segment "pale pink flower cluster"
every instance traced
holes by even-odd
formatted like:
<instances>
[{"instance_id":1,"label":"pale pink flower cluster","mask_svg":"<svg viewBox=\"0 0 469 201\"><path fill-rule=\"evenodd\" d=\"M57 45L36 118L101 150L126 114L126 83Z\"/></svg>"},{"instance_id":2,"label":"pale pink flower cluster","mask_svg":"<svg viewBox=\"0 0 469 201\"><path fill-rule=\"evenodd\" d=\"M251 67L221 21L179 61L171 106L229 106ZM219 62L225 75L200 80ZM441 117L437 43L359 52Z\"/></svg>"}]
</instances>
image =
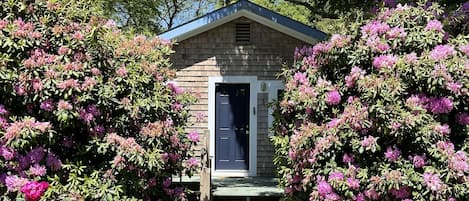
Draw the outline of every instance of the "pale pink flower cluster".
<instances>
[{"instance_id":1,"label":"pale pink flower cluster","mask_svg":"<svg viewBox=\"0 0 469 201\"><path fill-rule=\"evenodd\" d=\"M462 84L460 82L448 81L450 82L446 82L446 88L456 94L460 94L461 92Z\"/></svg>"},{"instance_id":2,"label":"pale pink flower cluster","mask_svg":"<svg viewBox=\"0 0 469 201\"><path fill-rule=\"evenodd\" d=\"M372 64L375 68L379 70L379 69L384 68L393 68L397 62L398 58L396 56L392 55L381 55L379 56L374 58Z\"/></svg>"},{"instance_id":3,"label":"pale pink flower cluster","mask_svg":"<svg viewBox=\"0 0 469 201\"><path fill-rule=\"evenodd\" d=\"M24 186L28 181L28 179L20 177L19 177L16 175L10 175L12 176L7 176L5 179L5 184L7 188L7 191L11 192L15 192L19 190L20 190L20 188Z\"/></svg>"},{"instance_id":4,"label":"pale pink flower cluster","mask_svg":"<svg viewBox=\"0 0 469 201\"><path fill-rule=\"evenodd\" d=\"M207 115L205 113L201 112L198 112L195 114L196 122L203 122L205 119Z\"/></svg>"},{"instance_id":5,"label":"pale pink flower cluster","mask_svg":"<svg viewBox=\"0 0 469 201\"><path fill-rule=\"evenodd\" d=\"M441 22L437 20L429 20L425 28L428 31L432 31L443 32L443 26Z\"/></svg>"},{"instance_id":6,"label":"pale pink flower cluster","mask_svg":"<svg viewBox=\"0 0 469 201\"><path fill-rule=\"evenodd\" d=\"M42 91L43 87L43 85L41 79L37 78L35 78L31 80L31 82L32 88L35 93L37 93L41 91Z\"/></svg>"},{"instance_id":7,"label":"pale pink flower cluster","mask_svg":"<svg viewBox=\"0 0 469 201\"><path fill-rule=\"evenodd\" d=\"M40 134L44 133L50 129L52 125L48 122L39 122L37 121L33 118L27 118L29 119L25 119L22 121L17 121L10 124L6 129L5 135L4 136L7 142L18 138L23 130L30 130L38 132Z\"/></svg>"},{"instance_id":8,"label":"pale pink flower cluster","mask_svg":"<svg viewBox=\"0 0 469 201\"><path fill-rule=\"evenodd\" d=\"M362 37L366 37L370 36L377 35L385 34L390 28L390 27L387 23L378 21L373 21L361 27L361 29Z\"/></svg>"},{"instance_id":9,"label":"pale pink flower cluster","mask_svg":"<svg viewBox=\"0 0 469 201\"><path fill-rule=\"evenodd\" d=\"M469 44L465 44L467 45L463 45L459 46L459 50L464 53L467 55L465 56L469 56Z\"/></svg>"},{"instance_id":10,"label":"pale pink flower cluster","mask_svg":"<svg viewBox=\"0 0 469 201\"><path fill-rule=\"evenodd\" d=\"M189 133L187 137L189 137L187 138L193 142L199 142L199 133L195 131L193 131Z\"/></svg>"},{"instance_id":11,"label":"pale pink flower cluster","mask_svg":"<svg viewBox=\"0 0 469 201\"><path fill-rule=\"evenodd\" d=\"M416 155L412 157L411 157L413 164L415 168L422 168L425 164L425 156Z\"/></svg>"},{"instance_id":12,"label":"pale pink flower cluster","mask_svg":"<svg viewBox=\"0 0 469 201\"><path fill-rule=\"evenodd\" d=\"M354 178L347 178L346 181L347 186L351 189L356 190L358 190L360 187L360 181L358 179Z\"/></svg>"},{"instance_id":13,"label":"pale pink flower cluster","mask_svg":"<svg viewBox=\"0 0 469 201\"><path fill-rule=\"evenodd\" d=\"M0 30L4 29L8 24L8 21L4 20L0 20Z\"/></svg>"},{"instance_id":14,"label":"pale pink flower cluster","mask_svg":"<svg viewBox=\"0 0 469 201\"><path fill-rule=\"evenodd\" d=\"M298 99L300 100L298 101L310 100L317 96L317 94L311 86L307 84L303 84L298 87L299 95Z\"/></svg>"},{"instance_id":15,"label":"pale pink flower cluster","mask_svg":"<svg viewBox=\"0 0 469 201\"><path fill-rule=\"evenodd\" d=\"M101 71L97 68L92 68L91 71L92 74L96 76L99 75L101 75Z\"/></svg>"},{"instance_id":16,"label":"pale pink flower cluster","mask_svg":"<svg viewBox=\"0 0 469 201\"><path fill-rule=\"evenodd\" d=\"M105 25L105 27L111 28L115 28L116 27L116 23L112 20L111 19L107 21Z\"/></svg>"},{"instance_id":17,"label":"pale pink flower cluster","mask_svg":"<svg viewBox=\"0 0 469 201\"><path fill-rule=\"evenodd\" d=\"M317 159L317 156L321 154L323 152L328 149L335 143L339 140L337 136L333 135L329 135L325 137L323 137L318 139L315 143L314 149L312 149L303 153L303 157L310 163L312 164L316 163Z\"/></svg>"},{"instance_id":18,"label":"pale pink flower cluster","mask_svg":"<svg viewBox=\"0 0 469 201\"><path fill-rule=\"evenodd\" d=\"M341 96L337 90L335 90L327 92L326 103L329 105L335 105L339 104L341 100Z\"/></svg>"},{"instance_id":19,"label":"pale pink flower cluster","mask_svg":"<svg viewBox=\"0 0 469 201\"><path fill-rule=\"evenodd\" d=\"M386 152L384 154L386 159L392 162L394 162L398 160L401 154L400 150L398 148L394 146L395 147L388 146Z\"/></svg>"},{"instance_id":20,"label":"pale pink flower cluster","mask_svg":"<svg viewBox=\"0 0 469 201\"><path fill-rule=\"evenodd\" d=\"M463 151L459 151L455 152L454 145L454 144L448 141L438 141L436 144L436 148L443 154L448 157L448 168L458 173L458 175L463 175L469 171L469 166L466 153Z\"/></svg>"},{"instance_id":21,"label":"pale pink flower cluster","mask_svg":"<svg viewBox=\"0 0 469 201\"><path fill-rule=\"evenodd\" d=\"M405 61L408 63L412 64L416 64L418 62L418 58L416 53L414 52L410 53L405 56Z\"/></svg>"},{"instance_id":22,"label":"pale pink flower cluster","mask_svg":"<svg viewBox=\"0 0 469 201\"><path fill-rule=\"evenodd\" d=\"M1 156L7 161L9 161L13 159L15 155L15 151L11 148L5 146L1 146L0 149L0 156Z\"/></svg>"},{"instance_id":23,"label":"pale pink flower cluster","mask_svg":"<svg viewBox=\"0 0 469 201\"><path fill-rule=\"evenodd\" d=\"M342 123L341 119L335 118L331 119L327 124L327 127L330 128L336 128L338 127L340 123Z\"/></svg>"},{"instance_id":24,"label":"pale pink flower cluster","mask_svg":"<svg viewBox=\"0 0 469 201\"><path fill-rule=\"evenodd\" d=\"M44 73L45 78L54 79L56 79L58 75L58 73L52 69L47 69Z\"/></svg>"},{"instance_id":25,"label":"pale pink flower cluster","mask_svg":"<svg viewBox=\"0 0 469 201\"><path fill-rule=\"evenodd\" d=\"M66 46L63 46L59 47L57 54L58 53L60 55L67 55L71 53L71 49Z\"/></svg>"},{"instance_id":26,"label":"pale pink flower cluster","mask_svg":"<svg viewBox=\"0 0 469 201\"><path fill-rule=\"evenodd\" d=\"M442 182L439 177L440 177L439 174L434 174L427 172L426 171L423 175L424 183L431 191L441 191L443 187Z\"/></svg>"},{"instance_id":27,"label":"pale pink flower cluster","mask_svg":"<svg viewBox=\"0 0 469 201\"><path fill-rule=\"evenodd\" d=\"M356 99L344 108L344 111L340 117L341 123L345 123L353 129L359 131L366 131L366 126L365 121L368 120L368 115L369 115L367 106L360 105L360 103L359 99Z\"/></svg>"},{"instance_id":28,"label":"pale pink flower cluster","mask_svg":"<svg viewBox=\"0 0 469 201\"><path fill-rule=\"evenodd\" d=\"M165 130L165 126L163 122L152 122L154 123L150 123L143 127L142 128L140 131L141 134L148 137L154 137L165 136L166 134Z\"/></svg>"},{"instance_id":29,"label":"pale pink flower cluster","mask_svg":"<svg viewBox=\"0 0 469 201\"><path fill-rule=\"evenodd\" d=\"M438 64L434 66L434 70L433 70L431 75L434 77L441 77L445 79L445 80L449 82L452 81L452 78L449 72L448 71L447 66L444 64Z\"/></svg>"},{"instance_id":30,"label":"pale pink flower cluster","mask_svg":"<svg viewBox=\"0 0 469 201\"><path fill-rule=\"evenodd\" d=\"M365 196L371 200L377 200L379 199L379 195L378 192L374 191L376 190L371 189L370 190L366 190L364 194L365 194Z\"/></svg>"},{"instance_id":31,"label":"pale pink flower cluster","mask_svg":"<svg viewBox=\"0 0 469 201\"><path fill-rule=\"evenodd\" d=\"M331 49L331 47L329 43L323 42L321 43L317 43L313 48L313 55L317 55L322 53L326 53L330 51Z\"/></svg>"},{"instance_id":32,"label":"pale pink flower cluster","mask_svg":"<svg viewBox=\"0 0 469 201\"><path fill-rule=\"evenodd\" d=\"M69 62L64 65L64 70L69 71L73 70L74 71L79 71L83 69L83 64L79 62Z\"/></svg>"},{"instance_id":33,"label":"pale pink flower cluster","mask_svg":"<svg viewBox=\"0 0 469 201\"><path fill-rule=\"evenodd\" d=\"M198 167L199 166L199 162L197 158L192 158L194 157L190 158L186 161L186 167L189 169L193 169Z\"/></svg>"},{"instance_id":34,"label":"pale pink flower cluster","mask_svg":"<svg viewBox=\"0 0 469 201\"><path fill-rule=\"evenodd\" d=\"M449 156L453 154L454 154L454 144L448 141L438 141L436 144L436 148L441 152L446 155Z\"/></svg>"},{"instance_id":35,"label":"pale pink flower cluster","mask_svg":"<svg viewBox=\"0 0 469 201\"><path fill-rule=\"evenodd\" d=\"M354 86L356 81L363 78L366 73L365 71L360 68L356 66L354 66L351 70L350 74L345 77L345 82L347 87L350 88Z\"/></svg>"},{"instance_id":36,"label":"pale pink flower cluster","mask_svg":"<svg viewBox=\"0 0 469 201\"><path fill-rule=\"evenodd\" d=\"M377 36L371 36L367 39L366 44L369 48L370 47L373 52L377 52L381 53L385 52L391 48L388 43L384 40Z\"/></svg>"},{"instance_id":37,"label":"pale pink flower cluster","mask_svg":"<svg viewBox=\"0 0 469 201\"><path fill-rule=\"evenodd\" d=\"M35 27L33 23L29 22L24 22L23 19L19 18L13 21L13 25L15 26L15 29L11 36L13 36L17 38L26 38L37 39L42 37L42 33L37 31L35 31Z\"/></svg>"},{"instance_id":38,"label":"pale pink flower cluster","mask_svg":"<svg viewBox=\"0 0 469 201\"><path fill-rule=\"evenodd\" d=\"M350 36L343 35L337 34L333 34L330 39L330 40L329 44L333 47L336 47L341 48L348 44L349 43L351 39Z\"/></svg>"},{"instance_id":39,"label":"pale pink flower cluster","mask_svg":"<svg viewBox=\"0 0 469 201\"><path fill-rule=\"evenodd\" d=\"M335 171L330 173L328 178L328 182L338 181L342 181L344 179L344 175L343 173L338 171Z\"/></svg>"},{"instance_id":40,"label":"pale pink flower cluster","mask_svg":"<svg viewBox=\"0 0 469 201\"><path fill-rule=\"evenodd\" d=\"M116 155L113 160L112 163L114 167L120 168L124 168L126 160L125 158L120 155Z\"/></svg>"},{"instance_id":41,"label":"pale pink flower cluster","mask_svg":"<svg viewBox=\"0 0 469 201\"><path fill-rule=\"evenodd\" d=\"M361 146L367 149L376 147L377 146L377 142L378 138L376 138L373 136L370 135L366 137L361 141Z\"/></svg>"},{"instance_id":42,"label":"pale pink flower cluster","mask_svg":"<svg viewBox=\"0 0 469 201\"><path fill-rule=\"evenodd\" d=\"M57 108L60 110L69 110L73 109L73 106L67 101L63 100L59 100L58 105L57 103Z\"/></svg>"},{"instance_id":43,"label":"pale pink flower cluster","mask_svg":"<svg viewBox=\"0 0 469 201\"><path fill-rule=\"evenodd\" d=\"M294 59L297 60L304 57L312 54L313 53L313 49L312 47L304 46L301 48L296 47L295 50L294 55Z\"/></svg>"},{"instance_id":44,"label":"pale pink flower cluster","mask_svg":"<svg viewBox=\"0 0 469 201\"><path fill-rule=\"evenodd\" d=\"M440 134L443 135L449 135L451 131L451 129L448 124L442 124L444 125L439 124L435 126L435 131Z\"/></svg>"},{"instance_id":45,"label":"pale pink flower cluster","mask_svg":"<svg viewBox=\"0 0 469 201\"><path fill-rule=\"evenodd\" d=\"M82 41L84 39L84 35L79 31L75 31L72 35L72 38L78 40L78 41Z\"/></svg>"},{"instance_id":46,"label":"pale pink flower cluster","mask_svg":"<svg viewBox=\"0 0 469 201\"><path fill-rule=\"evenodd\" d=\"M80 87L80 83L79 85L78 80L74 79L67 79L62 81L57 84L57 88L62 89L78 89Z\"/></svg>"},{"instance_id":47,"label":"pale pink flower cluster","mask_svg":"<svg viewBox=\"0 0 469 201\"><path fill-rule=\"evenodd\" d=\"M54 55L48 54L42 49L36 49L32 51L31 52L31 56L27 59L23 61L23 65L27 68L31 68L40 67L45 65L52 64L56 62L56 56Z\"/></svg>"},{"instance_id":48,"label":"pale pink flower cluster","mask_svg":"<svg viewBox=\"0 0 469 201\"><path fill-rule=\"evenodd\" d=\"M340 196L335 193L334 190L330 184L322 178L320 177L318 177L317 189L320 197L326 200L340 200Z\"/></svg>"},{"instance_id":49,"label":"pale pink flower cluster","mask_svg":"<svg viewBox=\"0 0 469 201\"><path fill-rule=\"evenodd\" d=\"M469 168L467 157L466 153L462 151L457 151L457 152L450 156L449 161L449 165L448 163L449 168L457 172L461 175L464 175L465 172L468 172Z\"/></svg>"},{"instance_id":50,"label":"pale pink flower cluster","mask_svg":"<svg viewBox=\"0 0 469 201\"><path fill-rule=\"evenodd\" d=\"M306 78L306 74L302 72L298 72L294 74L293 79L294 80L300 85L307 84L308 84L308 79Z\"/></svg>"},{"instance_id":51,"label":"pale pink flower cluster","mask_svg":"<svg viewBox=\"0 0 469 201\"><path fill-rule=\"evenodd\" d=\"M122 67L118 68L116 72L118 76L119 75L121 77L126 77L128 72L126 68L125 67Z\"/></svg>"},{"instance_id":52,"label":"pale pink flower cluster","mask_svg":"<svg viewBox=\"0 0 469 201\"><path fill-rule=\"evenodd\" d=\"M456 51L455 51L453 46L447 45L437 45L430 53L430 58L431 58L436 61L439 61L447 58L448 57L453 55L456 54Z\"/></svg>"},{"instance_id":53,"label":"pale pink flower cluster","mask_svg":"<svg viewBox=\"0 0 469 201\"><path fill-rule=\"evenodd\" d=\"M176 85L175 83L168 83L167 85L172 92L176 95L178 95L184 93L184 90Z\"/></svg>"},{"instance_id":54,"label":"pale pink flower cluster","mask_svg":"<svg viewBox=\"0 0 469 201\"><path fill-rule=\"evenodd\" d=\"M394 27L390 29L386 34L386 38L388 39L401 38L405 38L407 35L407 33L404 28L398 27Z\"/></svg>"},{"instance_id":55,"label":"pale pink flower cluster","mask_svg":"<svg viewBox=\"0 0 469 201\"><path fill-rule=\"evenodd\" d=\"M81 86L81 89L86 91L87 90L91 90L97 83L97 82L94 77L89 77L87 76L83 82Z\"/></svg>"},{"instance_id":56,"label":"pale pink flower cluster","mask_svg":"<svg viewBox=\"0 0 469 201\"><path fill-rule=\"evenodd\" d=\"M34 164L36 165L31 166L29 170L30 174L30 175L35 176L44 176L46 173L47 172L46 167L38 164Z\"/></svg>"},{"instance_id":57,"label":"pale pink flower cluster","mask_svg":"<svg viewBox=\"0 0 469 201\"><path fill-rule=\"evenodd\" d=\"M126 138L120 136L115 133L110 133L106 138L107 143L119 146L119 148L126 152L130 152L143 153L144 151L142 147L134 140L136 139L132 137Z\"/></svg>"}]
</instances>

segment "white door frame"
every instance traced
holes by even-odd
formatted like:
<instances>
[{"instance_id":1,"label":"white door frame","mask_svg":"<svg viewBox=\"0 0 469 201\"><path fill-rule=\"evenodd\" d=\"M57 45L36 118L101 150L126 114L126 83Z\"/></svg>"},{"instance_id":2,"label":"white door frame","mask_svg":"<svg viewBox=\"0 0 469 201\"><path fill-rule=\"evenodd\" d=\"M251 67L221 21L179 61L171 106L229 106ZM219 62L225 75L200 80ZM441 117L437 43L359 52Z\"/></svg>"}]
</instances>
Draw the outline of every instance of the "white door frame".
<instances>
[{"instance_id":1,"label":"white door frame","mask_svg":"<svg viewBox=\"0 0 469 201\"><path fill-rule=\"evenodd\" d=\"M257 176L257 95L259 91L259 83L256 76L215 76L209 77L208 96L208 121L210 140L210 148L209 152L212 165L212 175L217 176ZM216 159L215 150L215 105L216 107L215 98L215 89L217 83L249 84L250 84L250 101L249 107L250 111L249 120L249 170L215 170L215 163Z\"/></svg>"}]
</instances>

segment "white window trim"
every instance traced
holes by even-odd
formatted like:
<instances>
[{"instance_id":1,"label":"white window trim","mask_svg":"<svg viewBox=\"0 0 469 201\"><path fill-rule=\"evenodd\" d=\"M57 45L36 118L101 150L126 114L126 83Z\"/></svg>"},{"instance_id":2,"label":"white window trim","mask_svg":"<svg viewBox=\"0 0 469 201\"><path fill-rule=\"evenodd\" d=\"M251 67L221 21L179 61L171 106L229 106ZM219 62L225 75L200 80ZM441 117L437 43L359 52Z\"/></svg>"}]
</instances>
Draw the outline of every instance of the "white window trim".
<instances>
[{"instance_id":1,"label":"white window trim","mask_svg":"<svg viewBox=\"0 0 469 201\"><path fill-rule=\"evenodd\" d=\"M266 85L268 90L268 103L275 101L277 101L278 95L278 90L284 89L285 88L285 84L282 81L278 80L269 80L271 81L266 81ZM272 116L273 111L272 107L269 107L268 110L268 136L271 137L275 134L272 131L271 133L271 129L273 125L273 114Z\"/></svg>"},{"instance_id":2,"label":"white window trim","mask_svg":"<svg viewBox=\"0 0 469 201\"><path fill-rule=\"evenodd\" d=\"M210 148L209 152L212 165L211 173L215 176L257 176L257 107L257 95L259 91L259 83L256 76L214 76L209 78L208 103L208 122L210 138ZM249 135L249 170L215 170L215 157L216 159L215 150L215 89L217 83L249 84L250 84L250 98Z\"/></svg>"}]
</instances>

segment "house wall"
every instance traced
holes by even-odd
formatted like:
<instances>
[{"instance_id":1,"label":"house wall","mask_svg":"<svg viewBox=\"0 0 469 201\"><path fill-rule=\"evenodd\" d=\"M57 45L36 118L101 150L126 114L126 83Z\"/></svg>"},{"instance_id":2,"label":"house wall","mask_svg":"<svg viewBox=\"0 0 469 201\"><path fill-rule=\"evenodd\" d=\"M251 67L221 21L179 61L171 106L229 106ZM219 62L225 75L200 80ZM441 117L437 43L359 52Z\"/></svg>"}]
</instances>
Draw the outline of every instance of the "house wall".
<instances>
[{"instance_id":1,"label":"house wall","mask_svg":"<svg viewBox=\"0 0 469 201\"><path fill-rule=\"evenodd\" d=\"M292 64L294 48L303 46L305 43L301 41L246 18L240 18L180 42L174 48L176 52L172 58L173 66L177 71L177 79L175 80L179 86L191 91L200 98L198 103L190 107L192 113L194 118L192 119L193 125L188 128L188 131L196 130L200 133L208 133L208 76L257 76L257 80L276 80L278 74L281 70L283 63ZM257 142L258 146L257 155L257 176L272 176L274 173L274 167L272 162L273 152L273 147L270 142L268 136L268 128L267 118L268 114L267 99L268 95L267 92L260 92L257 97L258 101L257 124ZM247 45L238 45L235 41L235 24L238 22L247 22L251 22L251 43ZM195 117L197 113L201 113L205 115L204 121L196 122Z\"/></svg>"}]
</instances>

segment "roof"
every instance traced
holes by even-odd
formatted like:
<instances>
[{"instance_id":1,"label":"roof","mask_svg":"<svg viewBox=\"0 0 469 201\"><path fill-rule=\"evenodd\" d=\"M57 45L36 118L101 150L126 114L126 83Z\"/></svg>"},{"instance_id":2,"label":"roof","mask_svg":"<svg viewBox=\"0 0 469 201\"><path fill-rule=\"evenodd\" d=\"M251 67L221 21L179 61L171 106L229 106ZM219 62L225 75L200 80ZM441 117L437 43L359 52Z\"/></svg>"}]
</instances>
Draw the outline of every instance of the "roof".
<instances>
[{"instance_id":1,"label":"roof","mask_svg":"<svg viewBox=\"0 0 469 201\"><path fill-rule=\"evenodd\" d=\"M327 35L321 31L308 26L302 23L277 13L268 9L246 0L242 0L223 8L216 10L205 15L171 29L159 35L161 38L171 40L182 41L196 35L231 21L240 17L245 17L269 27L273 29L308 43L313 44L325 39Z\"/></svg>"}]
</instances>

